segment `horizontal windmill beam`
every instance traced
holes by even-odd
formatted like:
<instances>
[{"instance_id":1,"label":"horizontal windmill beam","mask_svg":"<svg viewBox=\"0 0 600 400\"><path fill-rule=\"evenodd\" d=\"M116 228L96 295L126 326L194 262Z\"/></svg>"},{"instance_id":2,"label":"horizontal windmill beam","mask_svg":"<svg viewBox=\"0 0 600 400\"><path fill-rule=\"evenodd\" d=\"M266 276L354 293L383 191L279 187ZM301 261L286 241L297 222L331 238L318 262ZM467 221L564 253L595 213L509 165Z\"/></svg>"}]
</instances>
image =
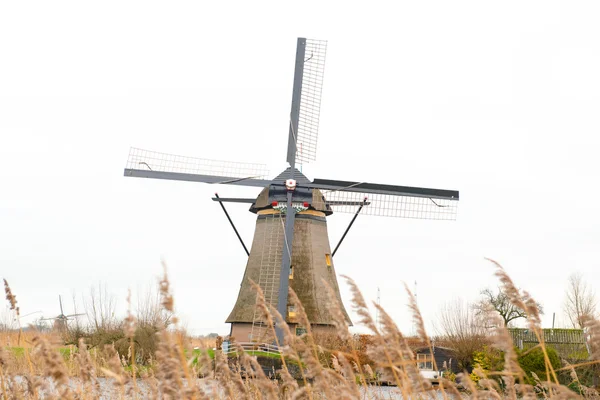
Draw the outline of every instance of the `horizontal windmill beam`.
<instances>
[{"instance_id":1,"label":"horizontal windmill beam","mask_svg":"<svg viewBox=\"0 0 600 400\"><path fill-rule=\"evenodd\" d=\"M195 174L175 172L144 170L126 168L124 171L124 177L134 177L158 179L184 181L208 183L209 184L225 184L258 187L267 187L271 184L271 180L257 179L250 177L240 178L223 176Z\"/></svg>"},{"instance_id":2,"label":"horizontal windmill beam","mask_svg":"<svg viewBox=\"0 0 600 400\"><path fill-rule=\"evenodd\" d=\"M371 204L369 201L339 201L333 200L331 201L327 200L327 204L331 206L361 206L361 207L366 205L367 206Z\"/></svg>"},{"instance_id":3,"label":"horizontal windmill beam","mask_svg":"<svg viewBox=\"0 0 600 400\"><path fill-rule=\"evenodd\" d=\"M309 186L313 188L331 191L341 191L393 195L399 196L420 197L434 199L459 200L459 192L454 190L435 189L415 187L389 185L385 184L378 184L363 182L356 182L321 179L315 179Z\"/></svg>"},{"instance_id":4,"label":"horizontal windmill beam","mask_svg":"<svg viewBox=\"0 0 600 400\"><path fill-rule=\"evenodd\" d=\"M251 204L256 202L256 198L231 198L213 197L212 200L218 202L246 203ZM361 206L365 205L367 206L371 203L368 201L338 201L332 200L334 201L327 201L327 204L333 206Z\"/></svg>"},{"instance_id":5,"label":"horizontal windmill beam","mask_svg":"<svg viewBox=\"0 0 600 400\"><path fill-rule=\"evenodd\" d=\"M222 202L244 203L247 203L252 204L257 200L254 198L229 198L213 197L212 199L213 201Z\"/></svg>"}]
</instances>

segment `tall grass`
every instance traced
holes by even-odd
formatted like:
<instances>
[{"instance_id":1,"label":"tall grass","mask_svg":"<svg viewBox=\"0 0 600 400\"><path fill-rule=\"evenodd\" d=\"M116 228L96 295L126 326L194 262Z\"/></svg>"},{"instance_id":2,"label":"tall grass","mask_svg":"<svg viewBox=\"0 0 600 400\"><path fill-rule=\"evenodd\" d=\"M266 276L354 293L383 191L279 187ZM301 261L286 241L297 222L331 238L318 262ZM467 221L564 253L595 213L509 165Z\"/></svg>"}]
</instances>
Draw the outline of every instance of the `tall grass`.
<instances>
[{"instance_id":1,"label":"tall grass","mask_svg":"<svg viewBox=\"0 0 600 400\"><path fill-rule=\"evenodd\" d=\"M562 398L597 397L595 391L580 384L576 371L596 361L590 360L580 365L565 364L564 368L554 369L545 345L536 304L528 293L520 291L500 265L493 261L501 285L513 304L527 311L529 327L537 336L543 357L543 377L533 374L530 380L522 370L510 334L501 322L489 331L490 344L502 358L503 369L496 371L477 365L472 374L462 373L452 380L441 378L435 387L419 373L411 341L398 327L384 309L375 304L381 317L379 323L375 323L357 284L345 276L351 290L353 307L359 317L358 323L370 330L370 335L360 348L356 346L335 295L329 290L335 325L335 335L324 338L312 333L307 316L296 294L290 289L289 301L296 306L298 320L307 330L306 335L296 336L275 309L264 301L260 288L256 285L259 309L273 334L277 323L283 328L284 342L279 344L282 351L275 377L268 376L256 358L237 345L237 357L229 358L217 350L212 359L206 348L196 351L192 348L215 344L191 342L174 316L171 327L161 326L156 331L157 347L149 362L136 362L136 320L130 310L123 325L127 348L118 350L113 343L91 349L82 337L77 346L63 347L56 336L36 332L0 337L0 399L36 399L40 398L85 399L113 398L198 399L389 399L393 393L378 390L379 382L390 382L396 385L395 398L510 398ZM416 324L420 343L433 350L433 345L413 296L407 288L410 309ZM166 272L159 282L163 311L174 312L174 301ZM600 348L600 322L588 318L591 350L596 357ZM6 281L5 290L11 307L18 309L16 299ZM562 386L559 378L566 372L575 385ZM15 346L15 339L23 345Z\"/></svg>"}]
</instances>

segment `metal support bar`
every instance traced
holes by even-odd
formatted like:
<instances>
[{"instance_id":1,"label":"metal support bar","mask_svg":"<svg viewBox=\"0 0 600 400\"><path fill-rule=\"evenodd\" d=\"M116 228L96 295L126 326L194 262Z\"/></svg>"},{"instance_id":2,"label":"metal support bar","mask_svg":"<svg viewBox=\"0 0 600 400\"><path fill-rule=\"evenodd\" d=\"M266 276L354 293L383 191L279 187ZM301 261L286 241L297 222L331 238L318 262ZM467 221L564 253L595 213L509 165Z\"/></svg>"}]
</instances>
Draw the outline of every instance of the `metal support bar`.
<instances>
[{"instance_id":1,"label":"metal support bar","mask_svg":"<svg viewBox=\"0 0 600 400\"><path fill-rule=\"evenodd\" d=\"M295 210L292 206L292 191L287 192L287 199L286 218L284 230L284 245L280 278L278 298L277 309L285 322L287 315L288 290L289 284L289 277L292 253L292 249L294 233ZM283 329L277 325L276 332L279 346L283 346L284 336Z\"/></svg>"},{"instance_id":2,"label":"metal support bar","mask_svg":"<svg viewBox=\"0 0 600 400\"><path fill-rule=\"evenodd\" d=\"M218 200L220 199L218 194L216 193L215 192L216 201L218 201L231 225L233 229L244 249L247 255L249 256L249 252L244 243L232 220L229 215L222 201Z\"/></svg>"},{"instance_id":3,"label":"metal support bar","mask_svg":"<svg viewBox=\"0 0 600 400\"><path fill-rule=\"evenodd\" d=\"M365 198L353 217L349 225L342 236L340 240L336 246L332 254L332 257L335 256L336 252L346 236L356 219L358 215L361 211L363 207L367 204L367 198Z\"/></svg>"},{"instance_id":4,"label":"metal support bar","mask_svg":"<svg viewBox=\"0 0 600 400\"><path fill-rule=\"evenodd\" d=\"M305 38L298 38L295 65L293 89L288 142L288 149L287 160L290 165L290 170L289 179L294 179L294 175L296 155L296 149L300 109L300 103L302 91L303 72L304 68L306 40ZM277 309L285 322L287 315L287 306L289 283L289 275L292 256L292 248L294 232L295 210L292 206L292 201L293 191L288 191L287 198L286 219L284 229L284 237L282 263L280 274ZM276 326L276 334L279 345L283 347L284 337L283 328Z\"/></svg>"},{"instance_id":5,"label":"metal support bar","mask_svg":"<svg viewBox=\"0 0 600 400\"><path fill-rule=\"evenodd\" d=\"M185 181L200 182L212 184L226 184L259 187L267 187L271 184L271 180L255 179L251 177L244 178L240 178L212 175L207 175L160 171L155 171L132 169L126 169L124 171L124 177L135 177L159 179Z\"/></svg>"}]
</instances>

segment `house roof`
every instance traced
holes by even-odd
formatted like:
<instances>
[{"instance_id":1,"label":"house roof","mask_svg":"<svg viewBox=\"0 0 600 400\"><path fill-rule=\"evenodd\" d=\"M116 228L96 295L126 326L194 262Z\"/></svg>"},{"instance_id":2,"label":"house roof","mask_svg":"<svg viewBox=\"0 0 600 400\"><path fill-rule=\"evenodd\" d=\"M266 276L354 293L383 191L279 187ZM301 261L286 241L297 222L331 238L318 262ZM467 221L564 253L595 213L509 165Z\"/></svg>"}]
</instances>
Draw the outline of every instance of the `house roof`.
<instances>
[{"instance_id":1,"label":"house roof","mask_svg":"<svg viewBox=\"0 0 600 400\"><path fill-rule=\"evenodd\" d=\"M542 329L544 343L549 347L553 348L562 357L567 359L580 360L589 358L590 354L584 330L580 329ZM539 344L539 342L534 332L528 329L520 328L508 328L509 332L513 340L514 345L523 350L531 348Z\"/></svg>"},{"instance_id":2,"label":"house roof","mask_svg":"<svg viewBox=\"0 0 600 400\"><path fill-rule=\"evenodd\" d=\"M455 351L454 349L442 346L432 345L432 346L435 352L435 349L440 349L445 350L451 352ZM421 346L413 349L413 351L418 352L424 350L430 351L428 346Z\"/></svg>"}]
</instances>

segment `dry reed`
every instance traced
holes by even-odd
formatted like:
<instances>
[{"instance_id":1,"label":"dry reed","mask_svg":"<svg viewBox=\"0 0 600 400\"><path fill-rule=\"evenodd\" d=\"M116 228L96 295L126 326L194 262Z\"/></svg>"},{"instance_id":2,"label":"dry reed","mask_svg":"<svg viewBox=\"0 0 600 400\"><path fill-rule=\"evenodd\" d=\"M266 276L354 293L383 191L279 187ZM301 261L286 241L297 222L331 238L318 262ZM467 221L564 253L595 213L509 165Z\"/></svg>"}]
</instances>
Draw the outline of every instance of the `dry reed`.
<instances>
[{"instance_id":1,"label":"dry reed","mask_svg":"<svg viewBox=\"0 0 600 400\"><path fill-rule=\"evenodd\" d=\"M532 399L538 396L549 398L574 398L580 396L559 383L559 373L563 369L567 370L572 382L581 385L576 369L596 362L588 361L579 365L567 364L565 368L554 370L550 362L536 303L527 292L519 291L501 265L491 260L496 267L496 274L511 303L527 311L529 327L538 338L544 357L545 381L532 373L535 385L528 385L510 335L501 323L489 331L492 346L503 354L503 371L488 371L477 365L471 376L466 373L458 374L456 382L443 378L438 379L436 388L419 372L413 344L401 331L384 309L374 304L381 318L377 325L358 287L350 278L345 277L350 287L354 309L359 317L358 323L368 328L371 333L367 349L368 363L358 351L344 315L333 290L327 287L335 327L334 334L341 345L336 347L333 341L320 340L313 332L307 315L297 295L290 289L289 303L295 306L298 323L307 331L298 337L272 305L266 303L260 287L253 283L257 296L257 306L268 334L276 341L275 328L282 328L284 341L278 344L281 350L280 366L275 379L266 374L258 359L233 342L237 357L229 357L216 349L214 359L209 356L206 347L193 352L188 339L174 317L171 329L163 325L157 332L158 348L148 363L136 363L136 321L130 306L122 328L128 345L125 354L119 354L116 346L111 344L102 349L90 349L82 338L76 349L66 355L61 354L49 336L37 333L23 337L33 351L25 350L26 363L19 364L9 336L0 348L0 398L38 399L42 398L87 399L108 398L193 399L314 399L457 398ZM417 327L418 341L428 348L435 370L443 369L433 359L433 344L425 329L425 324L410 290L406 289L409 299L409 307ZM164 273L159 282L161 307L172 314L176 310L164 262ZM593 356L600 355L600 323L588 317L586 321ZM18 310L16 298L5 279L5 292L11 308ZM389 380L398 387L392 391L384 392L377 385ZM596 394L593 390L583 387L582 392L588 399ZM215 345L196 341L193 345Z\"/></svg>"}]
</instances>

